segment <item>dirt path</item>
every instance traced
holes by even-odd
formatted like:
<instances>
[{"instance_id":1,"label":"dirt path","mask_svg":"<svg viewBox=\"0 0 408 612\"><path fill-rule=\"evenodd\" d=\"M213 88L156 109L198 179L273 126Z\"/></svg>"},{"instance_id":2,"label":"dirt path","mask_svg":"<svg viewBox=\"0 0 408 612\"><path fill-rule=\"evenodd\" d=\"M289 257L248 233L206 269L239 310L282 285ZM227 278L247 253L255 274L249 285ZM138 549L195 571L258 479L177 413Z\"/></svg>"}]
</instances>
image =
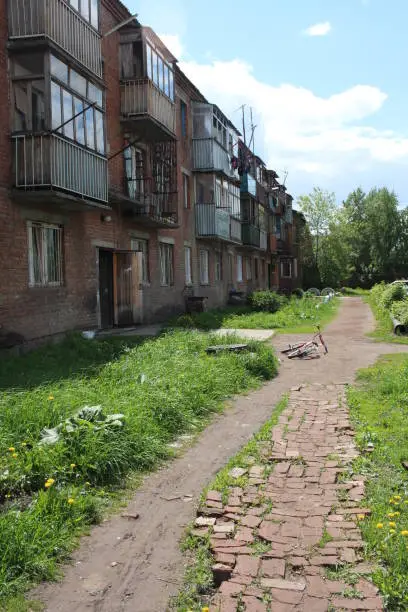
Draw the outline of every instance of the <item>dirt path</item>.
<instances>
[{"instance_id":1,"label":"dirt path","mask_svg":"<svg viewBox=\"0 0 408 612\"><path fill-rule=\"evenodd\" d=\"M329 347L329 355L321 359L302 362L283 361L278 378L246 397L239 397L230 408L204 431L195 445L182 456L148 478L136 493L127 510L129 514L137 512L141 517L136 521L119 515L92 530L91 536L83 539L82 545L73 558L73 564L65 569L65 578L60 584L43 584L32 596L45 602L47 611L55 612L90 611L99 612L165 612L168 598L178 592L183 576L183 556L179 549L179 542L185 527L192 519L202 490L229 458L239 450L270 416L275 405L283 394L296 384L309 383L351 382L357 369L371 365L380 354L407 351L407 346L379 344L366 339L363 335L374 328L374 321L369 307L359 298L348 298L343 300L338 317L327 329L324 335ZM272 342L279 348L288 343L291 337L277 336ZM182 496L171 501L165 499L176 495ZM191 495L190 501L182 500L185 495Z\"/></svg>"},{"instance_id":2,"label":"dirt path","mask_svg":"<svg viewBox=\"0 0 408 612\"><path fill-rule=\"evenodd\" d=\"M347 477L347 467L358 454L354 445L354 435L350 426L344 385L328 385L312 384L291 393L289 402L272 433L270 446L265 448L259 463L250 468L246 488L231 487L227 504L223 506L221 494L214 491L208 491L205 512L196 522L212 522L211 547L216 561L213 570L221 585L210 607L211 612L236 612L239 596L248 612L266 612L271 608L265 603L269 599L273 612L325 612L329 610L370 610L381 612L384 606L375 586L361 576L355 587L354 597L344 598L343 593L351 586L342 580L325 580L326 568L335 568L343 564L361 574L368 573L370 569L362 560L363 543L359 524L370 511L360 506L364 495L364 482L360 476ZM214 507L224 515L208 518ZM210 527L200 527L198 532L208 534ZM258 555L251 546L255 541L258 545Z\"/></svg>"}]
</instances>

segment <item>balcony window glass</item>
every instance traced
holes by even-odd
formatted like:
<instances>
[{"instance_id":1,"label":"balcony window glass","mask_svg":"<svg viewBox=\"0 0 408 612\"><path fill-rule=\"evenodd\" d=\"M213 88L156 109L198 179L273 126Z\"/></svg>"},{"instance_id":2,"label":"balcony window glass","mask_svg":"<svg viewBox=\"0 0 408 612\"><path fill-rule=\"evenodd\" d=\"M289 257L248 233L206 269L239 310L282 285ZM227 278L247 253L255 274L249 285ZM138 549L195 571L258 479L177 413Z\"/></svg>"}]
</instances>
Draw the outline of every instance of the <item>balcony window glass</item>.
<instances>
[{"instance_id":1,"label":"balcony window glass","mask_svg":"<svg viewBox=\"0 0 408 612\"><path fill-rule=\"evenodd\" d=\"M150 46L146 44L146 55L147 71L147 75L149 79L153 80L152 63L152 50Z\"/></svg>"},{"instance_id":2,"label":"balcony window glass","mask_svg":"<svg viewBox=\"0 0 408 612\"><path fill-rule=\"evenodd\" d=\"M68 66L57 58L55 56L51 55L50 59L50 63L51 75L56 77L59 80L68 85Z\"/></svg>"},{"instance_id":3,"label":"balcony window glass","mask_svg":"<svg viewBox=\"0 0 408 612\"><path fill-rule=\"evenodd\" d=\"M99 29L98 7L98 0L91 0L91 24L95 29Z\"/></svg>"},{"instance_id":4,"label":"balcony window glass","mask_svg":"<svg viewBox=\"0 0 408 612\"><path fill-rule=\"evenodd\" d=\"M95 137L94 112L92 108L88 108L85 113L86 131L86 143L89 148L95 149Z\"/></svg>"},{"instance_id":5,"label":"balcony window glass","mask_svg":"<svg viewBox=\"0 0 408 612\"><path fill-rule=\"evenodd\" d=\"M37 132L41 131L45 131L45 112L44 89L44 81L38 81L31 84L31 97L32 119L32 131Z\"/></svg>"},{"instance_id":6,"label":"balcony window glass","mask_svg":"<svg viewBox=\"0 0 408 612\"><path fill-rule=\"evenodd\" d=\"M80 75L75 71L71 69L70 72L70 85L73 89L84 97L88 96L87 95L87 81L84 77Z\"/></svg>"},{"instance_id":7,"label":"balcony window glass","mask_svg":"<svg viewBox=\"0 0 408 612\"><path fill-rule=\"evenodd\" d=\"M104 118L102 112L95 109L95 120L96 142L96 149L98 152L103 154L105 150L104 135Z\"/></svg>"},{"instance_id":8,"label":"balcony window glass","mask_svg":"<svg viewBox=\"0 0 408 612\"><path fill-rule=\"evenodd\" d=\"M63 89L63 123L65 124L63 127L63 132L65 136L71 139L74 139L74 128L73 121L69 121L73 116L73 97L70 93Z\"/></svg>"},{"instance_id":9,"label":"balcony window glass","mask_svg":"<svg viewBox=\"0 0 408 612\"><path fill-rule=\"evenodd\" d=\"M164 92L169 98L170 96L170 90L169 73L169 69L167 65L164 65Z\"/></svg>"},{"instance_id":10,"label":"balcony window glass","mask_svg":"<svg viewBox=\"0 0 408 612\"><path fill-rule=\"evenodd\" d=\"M173 72L170 68L169 70L169 82L170 98L173 102L174 100L174 77Z\"/></svg>"},{"instance_id":11,"label":"balcony window glass","mask_svg":"<svg viewBox=\"0 0 408 612\"><path fill-rule=\"evenodd\" d=\"M69 0L70 5L76 10L79 11L79 4L80 0Z\"/></svg>"},{"instance_id":12,"label":"balcony window glass","mask_svg":"<svg viewBox=\"0 0 408 612\"><path fill-rule=\"evenodd\" d=\"M67 0L72 8L79 12L80 15L96 29L98 29L99 23L99 0Z\"/></svg>"},{"instance_id":13,"label":"balcony window glass","mask_svg":"<svg viewBox=\"0 0 408 612\"><path fill-rule=\"evenodd\" d=\"M34 53L31 52L30 54L25 54L12 57L12 76L17 78L22 77L35 76L39 76L44 74L44 54Z\"/></svg>"},{"instance_id":14,"label":"balcony window glass","mask_svg":"<svg viewBox=\"0 0 408 612\"><path fill-rule=\"evenodd\" d=\"M80 0L80 12L83 18L87 21L91 20L90 19L90 13L89 0Z\"/></svg>"},{"instance_id":15,"label":"balcony window glass","mask_svg":"<svg viewBox=\"0 0 408 612\"><path fill-rule=\"evenodd\" d=\"M103 107L103 94L102 90L98 87L89 82L88 83L88 98L90 102L95 102L98 106Z\"/></svg>"},{"instance_id":16,"label":"balcony window glass","mask_svg":"<svg viewBox=\"0 0 408 612\"><path fill-rule=\"evenodd\" d=\"M52 129L55 130L63 123L62 118L61 90L60 86L53 81L51 84L51 99L52 121Z\"/></svg>"},{"instance_id":17,"label":"balcony window glass","mask_svg":"<svg viewBox=\"0 0 408 612\"><path fill-rule=\"evenodd\" d=\"M30 114L29 91L29 83L25 82L20 83L14 83L14 131L28 131L29 129Z\"/></svg>"},{"instance_id":18,"label":"balcony window glass","mask_svg":"<svg viewBox=\"0 0 408 612\"><path fill-rule=\"evenodd\" d=\"M74 114L78 116L75 117L75 139L79 144L85 145L85 120L83 110L83 104L82 100L78 99L79 98L74 97Z\"/></svg>"},{"instance_id":19,"label":"balcony window glass","mask_svg":"<svg viewBox=\"0 0 408 612\"><path fill-rule=\"evenodd\" d=\"M159 86L158 75L158 57L156 53L152 50L152 79L155 85Z\"/></svg>"}]
</instances>

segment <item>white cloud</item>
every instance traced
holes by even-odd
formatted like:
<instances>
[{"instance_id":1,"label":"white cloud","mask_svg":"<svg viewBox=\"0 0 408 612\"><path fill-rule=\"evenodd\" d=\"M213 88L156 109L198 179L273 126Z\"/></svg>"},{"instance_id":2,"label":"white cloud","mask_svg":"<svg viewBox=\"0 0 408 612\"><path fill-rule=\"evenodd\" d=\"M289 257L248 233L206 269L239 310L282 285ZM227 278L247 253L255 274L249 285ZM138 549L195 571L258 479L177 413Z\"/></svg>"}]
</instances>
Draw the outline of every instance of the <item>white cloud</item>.
<instances>
[{"instance_id":1,"label":"white cloud","mask_svg":"<svg viewBox=\"0 0 408 612\"><path fill-rule=\"evenodd\" d=\"M170 52L174 55L177 60L181 60L183 56L183 50L184 52L183 46L180 39L177 35L168 35L164 34L164 35L160 34L159 37L163 42Z\"/></svg>"},{"instance_id":2,"label":"white cloud","mask_svg":"<svg viewBox=\"0 0 408 612\"><path fill-rule=\"evenodd\" d=\"M331 32L332 28L330 22L326 21L327 22L323 22L317 23L308 27L304 32L307 35L312 37L325 36Z\"/></svg>"},{"instance_id":3,"label":"white cloud","mask_svg":"<svg viewBox=\"0 0 408 612\"><path fill-rule=\"evenodd\" d=\"M403 190L405 169L408 162L408 136L369 126L369 117L381 110L388 96L376 86L359 84L327 97L318 96L311 90L292 84L270 85L255 78L251 65L237 58L228 61L204 60L203 64L186 59L180 62L180 67L207 98L218 105L237 127L241 129L241 112L236 110L243 104L253 107L254 122L257 126L255 140L257 151L269 166L280 172L285 168L289 169L288 186L292 193L309 191L316 183L342 194L360 184L369 188L379 182L400 182ZM183 47L177 36L161 36L164 41L176 56L182 57Z\"/></svg>"}]
</instances>

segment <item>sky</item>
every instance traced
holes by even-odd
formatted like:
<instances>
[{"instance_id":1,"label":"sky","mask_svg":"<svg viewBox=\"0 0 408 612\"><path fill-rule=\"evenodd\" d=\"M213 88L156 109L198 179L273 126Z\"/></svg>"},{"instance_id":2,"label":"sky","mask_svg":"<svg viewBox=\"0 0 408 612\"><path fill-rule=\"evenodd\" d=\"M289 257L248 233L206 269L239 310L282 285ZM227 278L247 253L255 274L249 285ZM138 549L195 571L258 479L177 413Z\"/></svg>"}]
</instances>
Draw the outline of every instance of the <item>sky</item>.
<instances>
[{"instance_id":1,"label":"sky","mask_svg":"<svg viewBox=\"0 0 408 612\"><path fill-rule=\"evenodd\" d=\"M408 37L406 33L408 18L408 0L261 0L255 1L233 0L124 0L143 25L151 26L178 59L180 67L210 101L217 104L238 128L242 127L242 105L246 105L247 130L250 122L249 109L253 110L256 151L269 167L275 169L282 178L287 173L286 186L295 198L310 191L316 186L335 192L338 204L345 199L348 193L360 185L365 190L385 186L395 190L401 205L408 205L408 79L406 65L408 54Z\"/></svg>"}]
</instances>

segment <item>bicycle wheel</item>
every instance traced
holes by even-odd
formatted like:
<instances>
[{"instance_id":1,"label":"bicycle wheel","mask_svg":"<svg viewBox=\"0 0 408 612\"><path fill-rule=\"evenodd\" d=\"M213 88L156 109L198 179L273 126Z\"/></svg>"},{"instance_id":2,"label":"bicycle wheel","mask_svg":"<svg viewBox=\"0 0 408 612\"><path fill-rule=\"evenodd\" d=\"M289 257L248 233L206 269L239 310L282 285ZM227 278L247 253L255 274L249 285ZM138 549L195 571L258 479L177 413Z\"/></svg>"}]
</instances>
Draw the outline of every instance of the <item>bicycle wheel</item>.
<instances>
[{"instance_id":1,"label":"bicycle wheel","mask_svg":"<svg viewBox=\"0 0 408 612\"><path fill-rule=\"evenodd\" d=\"M289 345L289 348L285 349L280 352L283 354L287 354L293 351L301 348L306 343L302 342L304 343L298 343L294 345Z\"/></svg>"}]
</instances>

